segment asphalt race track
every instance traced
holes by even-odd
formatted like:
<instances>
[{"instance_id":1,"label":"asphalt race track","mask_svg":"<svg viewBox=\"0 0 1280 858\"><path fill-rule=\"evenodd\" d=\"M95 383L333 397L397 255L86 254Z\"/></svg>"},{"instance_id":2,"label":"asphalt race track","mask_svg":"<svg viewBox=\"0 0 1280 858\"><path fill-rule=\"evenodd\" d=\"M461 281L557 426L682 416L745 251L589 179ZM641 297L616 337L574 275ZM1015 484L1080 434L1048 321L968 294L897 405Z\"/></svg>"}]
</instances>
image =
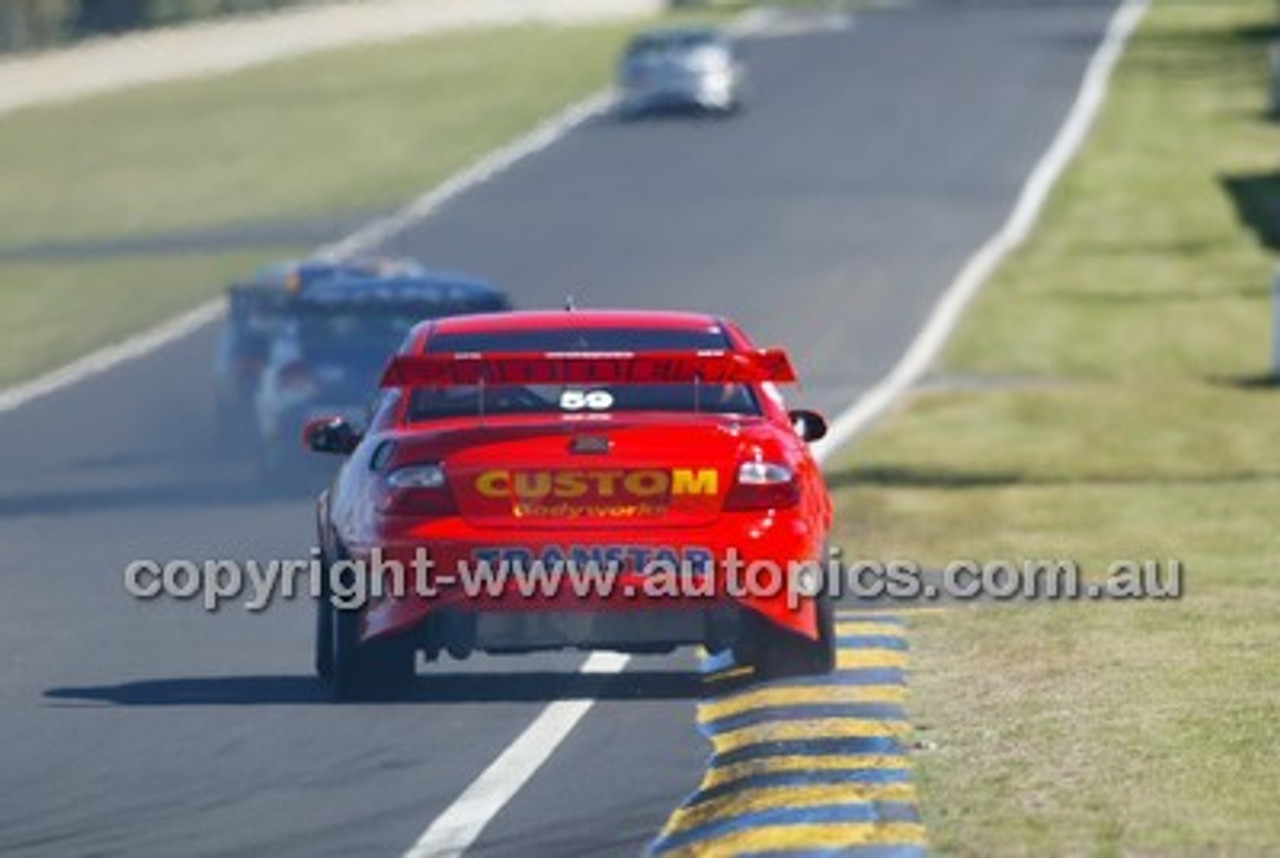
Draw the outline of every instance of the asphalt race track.
<instances>
[{"instance_id":1,"label":"asphalt race track","mask_svg":"<svg viewBox=\"0 0 1280 858\"><path fill-rule=\"evenodd\" d=\"M421 676L414 701L388 705L333 705L310 673L311 606L303 599L252 616L234 605L209 615L198 604L136 603L123 591L121 571L132 558L306 557L313 533L308 498L258 489L245 462L214 448L209 378L213 332L207 331L0 417L0 851L7 855L129 854L398 855L524 729L548 701L588 697L601 701L483 834L472 854L624 855L641 851L700 779L709 748L693 722L699 687L692 656L635 659L620 676L577 676L578 654L445 662ZM796 400L836 412L891 366L966 257L996 228L1068 110L1115 4L1106 0L933 1L859 14L853 29L755 39L746 46L756 94L748 112L732 121L683 117L621 124L602 118L470 192L390 244L441 266L482 273L509 287L522 307L558 306L570 292L581 305L678 307L724 312L764 342L790 347L807 385Z\"/></svg>"}]
</instances>

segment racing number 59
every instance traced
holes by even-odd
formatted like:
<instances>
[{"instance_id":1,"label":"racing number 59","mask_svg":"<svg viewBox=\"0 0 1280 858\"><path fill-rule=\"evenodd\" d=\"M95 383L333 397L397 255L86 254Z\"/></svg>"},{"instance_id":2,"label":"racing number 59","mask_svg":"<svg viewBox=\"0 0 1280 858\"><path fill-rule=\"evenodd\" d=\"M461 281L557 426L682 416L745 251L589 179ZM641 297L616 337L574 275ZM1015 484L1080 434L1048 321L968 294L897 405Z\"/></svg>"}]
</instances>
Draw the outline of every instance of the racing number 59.
<instances>
[{"instance_id":1,"label":"racing number 59","mask_svg":"<svg viewBox=\"0 0 1280 858\"><path fill-rule=\"evenodd\" d=\"M586 391L582 390L566 390L560 396L560 409L568 411L578 411L583 410L604 411L612 407L614 400L613 396L607 391L603 390Z\"/></svg>"}]
</instances>

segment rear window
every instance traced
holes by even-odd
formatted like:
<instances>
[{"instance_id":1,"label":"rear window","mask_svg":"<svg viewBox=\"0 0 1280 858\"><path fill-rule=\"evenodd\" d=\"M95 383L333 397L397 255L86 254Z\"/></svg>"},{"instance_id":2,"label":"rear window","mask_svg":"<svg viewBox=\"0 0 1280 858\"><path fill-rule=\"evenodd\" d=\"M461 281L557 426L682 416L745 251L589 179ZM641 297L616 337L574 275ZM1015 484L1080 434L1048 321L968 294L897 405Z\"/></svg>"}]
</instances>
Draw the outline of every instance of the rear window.
<instances>
[{"instance_id":1,"label":"rear window","mask_svg":"<svg viewBox=\"0 0 1280 858\"><path fill-rule=\"evenodd\" d=\"M413 313L394 313L326 312L302 314L298 321L298 338L303 349L308 355L335 354L357 352L389 355L402 343L409 332L423 317Z\"/></svg>"},{"instance_id":2,"label":"rear window","mask_svg":"<svg viewBox=\"0 0 1280 858\"><path fill-rule=\"evenodd\" d=\"M691 32L687 33L673 33L655 34L639 37L633 41L628 52L633 54L674 51L686 51L708 46L716 46L724 44L724 40L718 35L710 32Z\"/></svg>"},{"instance_id":3,"label":"rear window","mask_svg":"<svg viewBox=\"0 0 1280 858\"><path fill-rule=\"evenodd\" d=\"M676 412L757 415L761 411L753 388L743 384L699 384L695 383L597 386L539 385L485 387L482 404L477 386L418 388L411 393L408 418L412 422L480 414L547 414ZM439 334L428 339L428 353L545 352L623 352L713 350L732 348L729 339L718 326L701 329L618 328L573 330L551 329Z\"/></svg>"},{"instance_id":4,"label":"rear window","mask_svg":"<svg viewBox=\"0 0 1280 858\"><path fill-rule=\"evenodd\" d=\"M372 302L364 306L357 302L337 302L327 306L320 302L300 304L296 310L296 322L299 340L305 352L312 354L363 352L389 355L401 345L413 327L426 319L507 309L506 302L499 296L481 295L461 301L399 302Z\"/></svg>"}]
</instances>

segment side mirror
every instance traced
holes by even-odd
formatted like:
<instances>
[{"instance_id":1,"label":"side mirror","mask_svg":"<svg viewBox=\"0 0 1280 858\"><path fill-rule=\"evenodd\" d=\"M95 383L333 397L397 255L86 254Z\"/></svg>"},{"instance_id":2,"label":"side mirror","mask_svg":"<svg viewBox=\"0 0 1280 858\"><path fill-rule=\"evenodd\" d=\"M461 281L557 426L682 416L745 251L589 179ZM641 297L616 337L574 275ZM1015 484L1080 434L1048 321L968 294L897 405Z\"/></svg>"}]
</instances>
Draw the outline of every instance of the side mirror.
<instances>
[{"instance_id":1,"label":"side mirror","mask_svg":"<svg viewBox=\"0 0 1280 858\"><path fill-rule=\"evenodd\" d=\"M347 420L341 417L320 417L309 421L303 426L302 437L304 446L313 452L343 455L349 455L359 445L363 435L356 431Z\"/></svg>"},{"instance_id":2,"label":"side mirror","mask_svg":"<svg viewBox=\"0 0 1280 858\"><path fill-rule=\"evenodd\" d=\"M795 431L805 442L814 442L826 436L828 429L825 419L817 412L806 410L792 410L788 415Z\"/></svg>"}]
</instances>

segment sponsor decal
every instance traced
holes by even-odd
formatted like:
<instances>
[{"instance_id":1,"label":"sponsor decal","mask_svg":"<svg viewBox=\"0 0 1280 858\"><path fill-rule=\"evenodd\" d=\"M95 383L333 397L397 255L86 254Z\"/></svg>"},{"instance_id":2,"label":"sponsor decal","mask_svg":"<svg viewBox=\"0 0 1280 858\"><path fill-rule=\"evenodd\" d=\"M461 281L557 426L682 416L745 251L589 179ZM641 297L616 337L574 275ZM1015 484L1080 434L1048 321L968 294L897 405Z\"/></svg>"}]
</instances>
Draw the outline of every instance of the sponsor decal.
<instances>
[{"instance_id":1,"label":"sponsor decal","mask_svg":"<svg viewBox=\"0 0 1280 858\"><path fill-rule=\"evenodd\" d=\"M745 352L720 350L631 353L517 353L401 355L395 357L381 380L382 387L437 386L554 384L559 385L604 386L620 384L662 384L699 382L705 384L792 382L797 377L785 352L780 349L759 349Z\"/></svg>"},{"instance_id":2,"label":"sponsor decal","mask_svg":"<svg viewBox=\"0 0 1280 858\"><path fill-rule=\"evenodd\" d=\"M716 496L719 491L719 472L714 468L674 468L669 471L660 469L644 469L488 470L476 475L473 485L478 494L489 499L508 499L550 505L560 501L581 500L620 500L624 502L658 502L668 498L683 496Z\"/></svg>"},{"instance_id":3,"label":"sponsor decal","mask_svg":"<svg viewBox=\"0 0 1280 858\"><path fill-rule=\"evenodd\" d=\"M584 409L594 411L607 411L614 405L614 397L609 391L603 390L586 391L578 390L565 390L560 396L560 406L563 411L580 411Z\"/></svg>"},{"instance_id":4,"label":"sponsor decal","mask_svg":"<svg viewBox=\"0 0 1280 858\"><path fill-rule=\"evenodd\" d=\"M564 502L547 504L534 502L517 502L513 508L513 514L517 517L567 519L590 519L611 520L659 517L667 512L667 507L662 504L639 503L629 504L576 504Z\"/></svg>"}]
</instances>

